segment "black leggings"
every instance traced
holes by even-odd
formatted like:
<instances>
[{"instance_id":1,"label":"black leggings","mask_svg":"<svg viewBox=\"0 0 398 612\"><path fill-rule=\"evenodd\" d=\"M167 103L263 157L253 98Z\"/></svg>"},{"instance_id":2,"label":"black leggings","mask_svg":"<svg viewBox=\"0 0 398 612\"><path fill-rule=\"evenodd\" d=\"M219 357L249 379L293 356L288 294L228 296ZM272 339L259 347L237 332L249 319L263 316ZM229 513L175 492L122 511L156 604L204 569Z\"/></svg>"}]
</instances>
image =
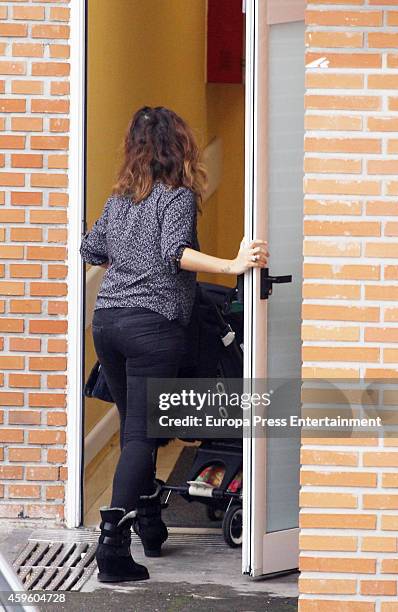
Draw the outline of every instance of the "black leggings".
<instances>
[{"instance_id":1,"label":"black leggings","mask_svg":"<svg viewBox=\"0 0 398 612\"><path fill-rule=\"evenodd\" d=\"M121 452L114 476L111 506L123 508L128 512L136 507L139 496L152 493L154 476L153 451L157 444L157 439L147 437L147 410L146 381L147 377L162 378L171 378L176 376L184 346L185 330L177 320L170 321L162 315L148 309L138 308L109 308L95 310L92 327L95 349L111 393L116 402L120 417L120 442Z\"/></svg>"}]
</instances>

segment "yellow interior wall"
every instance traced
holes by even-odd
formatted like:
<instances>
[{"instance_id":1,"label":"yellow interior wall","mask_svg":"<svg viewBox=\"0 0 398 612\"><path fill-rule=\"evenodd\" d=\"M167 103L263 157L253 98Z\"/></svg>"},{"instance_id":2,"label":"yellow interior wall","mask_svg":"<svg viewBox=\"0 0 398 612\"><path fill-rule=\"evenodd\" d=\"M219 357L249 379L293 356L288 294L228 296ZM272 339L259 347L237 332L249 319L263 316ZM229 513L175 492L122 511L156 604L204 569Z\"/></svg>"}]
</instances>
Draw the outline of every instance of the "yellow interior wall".
<instances>
[{"instance_id":1,"label":"yellow interior wall","mask_svg":"<svg viewBox=\"0 0 398 612\"><path fill-rule=\"evenodd\" d=\"M217 191L203 206L203 213L199 218L199 238L202 251L224 257L234 257L243 233L243 199L244 85L205 84L206 0L164 0L88 0L88 81L87 122L87 224L89 228L100 214L114 182L116 172L122 160L122 145L126 128L133 113L142 105L169 107L182 116L193 129L199 144L203 149L216 135L222 139L224 151L222 183ZM101 402L89 399L86 404L86 434L109 408ZM86 335L86 372L95 361L90 329ZM233 285L234 279L220 275L216 277L208 275L203 280Z\"/></svg>"}]
</instances>

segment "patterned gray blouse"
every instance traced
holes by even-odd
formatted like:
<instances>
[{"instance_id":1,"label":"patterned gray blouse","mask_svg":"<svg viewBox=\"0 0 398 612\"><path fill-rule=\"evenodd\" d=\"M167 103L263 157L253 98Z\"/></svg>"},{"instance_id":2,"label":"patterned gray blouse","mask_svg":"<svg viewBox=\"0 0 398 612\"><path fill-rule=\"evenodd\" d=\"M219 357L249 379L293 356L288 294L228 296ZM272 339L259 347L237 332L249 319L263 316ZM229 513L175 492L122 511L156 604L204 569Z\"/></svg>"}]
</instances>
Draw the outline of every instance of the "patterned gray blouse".
<instances>
[{"instance_id":1,"label":"patterned gray blouse","mask_svg":"<svg viewBox=\"0 0 398 612\"><path fill-rule=\"evenodd\" d=\"M113 195L108 198L101 216L84 236L80 248L80 252L85 262L95 265L109 263L97 296L95 309L115 307L145 307L157 312L171 320L176 319L186 326L189 321L195 296L196 274L180 269L179 262L185 247L199 249L197 237L197 217L196 196L190 189L183 187L171 189L161 182L156 182L149 196L136 205L128 196Z\"/></svg>"}]
</instances>

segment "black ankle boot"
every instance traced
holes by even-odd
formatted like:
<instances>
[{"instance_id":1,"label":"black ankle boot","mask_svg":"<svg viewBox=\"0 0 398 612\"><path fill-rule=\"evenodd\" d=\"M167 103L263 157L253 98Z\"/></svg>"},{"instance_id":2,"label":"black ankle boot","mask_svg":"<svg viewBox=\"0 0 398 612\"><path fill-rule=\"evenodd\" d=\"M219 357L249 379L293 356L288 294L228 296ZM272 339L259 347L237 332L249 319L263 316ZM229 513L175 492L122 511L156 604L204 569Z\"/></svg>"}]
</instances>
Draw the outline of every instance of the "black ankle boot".
<instances>
[{"instance_id":1,"label":"black ankle boot","mask_svg":"<svg viewBox=\"0 0 398 612\"><path fill-rule=\"evenodd\" d=\"M168 530L161 518L161 485L159 481L155 481L156 487L154 494L147 496L141 496L137 506L137 512L136 517L133 523L133 529L140 538L144 548L144 552L147 557L161 557L161 545L168 539Z\"/></svg>"},{"instance_id":2,"label":"black ankle boot","mask_svg":"<svg viewBox=\"0 0 398 612\"><path fill-rule=\"evenodd\" d=\"M149 578L149 574L146 568L142 565L135 563L131 555L130 547L131 543L131 528L135 515L135 511L126 514L124 509L103 507L100 510L102 520L100 525L101 533L96 552L96 559L99 571L97 577L100 582L115 582L144 580Z\"/></svg>"}]
</instances>

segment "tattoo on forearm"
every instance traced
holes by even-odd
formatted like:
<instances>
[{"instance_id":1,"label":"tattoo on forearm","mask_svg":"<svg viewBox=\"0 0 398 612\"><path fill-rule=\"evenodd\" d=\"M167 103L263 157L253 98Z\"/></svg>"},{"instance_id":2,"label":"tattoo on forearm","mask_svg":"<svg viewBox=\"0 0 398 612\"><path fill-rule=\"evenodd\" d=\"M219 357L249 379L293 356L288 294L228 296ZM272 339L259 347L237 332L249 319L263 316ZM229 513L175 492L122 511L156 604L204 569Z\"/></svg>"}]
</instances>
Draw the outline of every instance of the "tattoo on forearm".
<instances>
[{"instance_id":1,"label":"tattoo on forearm","mask_svg":"<svg viewBox=\"0 0 398 612\"><path fill-rule=\"evenodd\" d=\"M221 273L229 273L231 268L230 265L227 265L221 268Z\"/></svg>"}]
</instances>

